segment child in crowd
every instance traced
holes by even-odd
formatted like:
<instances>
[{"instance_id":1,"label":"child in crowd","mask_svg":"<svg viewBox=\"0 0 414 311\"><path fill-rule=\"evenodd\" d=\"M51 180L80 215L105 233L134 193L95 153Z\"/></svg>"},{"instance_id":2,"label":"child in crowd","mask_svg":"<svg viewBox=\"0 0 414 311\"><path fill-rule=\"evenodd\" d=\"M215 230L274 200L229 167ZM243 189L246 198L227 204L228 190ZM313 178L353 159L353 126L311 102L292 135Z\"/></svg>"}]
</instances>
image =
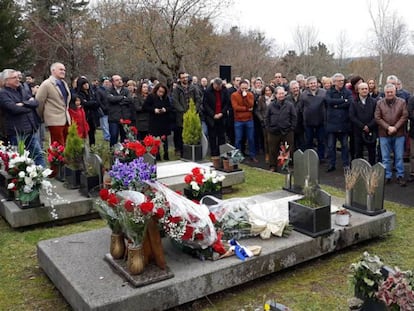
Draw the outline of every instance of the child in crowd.
<instances>
[{"instance_id":1,"label":"child in crowd","mask_svg":"<svg viewBox=\"0 0 414 311\"><path fill-rule=\"evenodd\" d=\"M88 123L87 123L85 111L81 105L81 100L79 96L75 95L74 95L71 100L69 108L69 113L73 123L74 121L77 125L78 134L82 139L86 139L88 137L89 127Z\"/></svg>"}]
</instances>

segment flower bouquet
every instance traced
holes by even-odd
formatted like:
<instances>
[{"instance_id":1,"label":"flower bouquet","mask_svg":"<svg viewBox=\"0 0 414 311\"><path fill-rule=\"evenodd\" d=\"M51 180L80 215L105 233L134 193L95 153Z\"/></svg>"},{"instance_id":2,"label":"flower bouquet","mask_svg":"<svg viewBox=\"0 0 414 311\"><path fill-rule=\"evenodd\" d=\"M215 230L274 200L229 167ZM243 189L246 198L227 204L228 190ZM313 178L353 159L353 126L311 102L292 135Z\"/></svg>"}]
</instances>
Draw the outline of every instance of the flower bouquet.
<instances>
[{"instance_id":1,"label":"flower bouquet","mask_svg":"<svg viewBox=\"0 0 414 311\"><path fill-rule=\"evenodd\" d=\"M114 164L111 169L108 173L111 178L111 188L115 190L131 190L142 191L147 185L143 182L149 180L155 180L156 174L156 166L146 163L142 157L134 159L130 162L120 162L119 159L116 159Z\"/></svg>"},{"instance_id":2,"label":"flower bouquet","mask_svg":"<svg viewBox=\"0 0 414 311\"><path fill-rule=\"evenodd\" d=\"M184 178L185 183L188 185L184 192L189 199L193 199L200 200L202 196L210 194L211 195L221 198L221 194L222 182L225 178L225 176L217 173L214 169L208 168L194 167L189 175L188 173Z\"/></svg>"},{"instance_id":3,"label":"flower bouquet","mask_svg":"<svg viewBox=\"0 0 414 311\"><path fill-rule=\"evenodd\" d=\"M45 169L41 166L36 166L33 160L29 156L29 151L24 150L23 154L14 156L10 159L8 172L13 178L12 182L8 184L8 189L18 192L18 197L21 202L29 202L38 198L40 189L42 188L47 190L52 187L50 182L45 179L53 172L49 169Z\"/></svg>"},{"instance_id":4,"label":"flower bouquet","mask_svg":"<svg viewBox=\"0 0 414 311\"><path fill-rule=\"evenodd\" d=\"M154 156L158 153L159 148L161 141L157 139L150 135L147 135L142 142L141 142L136 139L137 131L136 127L131 125L131 121L122 119L119 121L122 125L127 137L124 142L118 144L114 146L114 157L118 159L122 162L129 162L136 158L144 156L144 154L149 153Z\"/></svg>"},{"instance_id":5,"label":"flower bouquet","mask_svg":"<svg viewBox=\"0 0 414 311\"><path fill-rule=\"evenodd\" d=\"M116 234L122 234L122 228L120 223L120 219L118 205L118 199L114 191L107 189L101 189L99 193L99 198L95 201L95 206L100 215L107 223L112 232Z\"/></svg>"},{"instance_id":6,"label":"flower bouquet","mask_svg":"<svg viewBox=\"0 0 414 311\"><path fill-rule=\"evenodd\" d=\"M58 173L59 168L63 166L64 164L64 155L65 147L57 142L58 141L54 141L49 147L47 151L48 155L47 160L53 172L52 173L49 177L55 177Z\"/></svg>"},{"instance_id":7,"label":"flower bouquet","mask_svg":"<svg viewBox=\"0 0 414 311\"><path fill-rule=\"evenodd\" d=\"M286 141L285 143L280 146L279 155L277 159L278 161L277 163L279 167L280 167L282 171L286 171L289 172L290 154L289 146Z\"/></svg>"}]
</instances>

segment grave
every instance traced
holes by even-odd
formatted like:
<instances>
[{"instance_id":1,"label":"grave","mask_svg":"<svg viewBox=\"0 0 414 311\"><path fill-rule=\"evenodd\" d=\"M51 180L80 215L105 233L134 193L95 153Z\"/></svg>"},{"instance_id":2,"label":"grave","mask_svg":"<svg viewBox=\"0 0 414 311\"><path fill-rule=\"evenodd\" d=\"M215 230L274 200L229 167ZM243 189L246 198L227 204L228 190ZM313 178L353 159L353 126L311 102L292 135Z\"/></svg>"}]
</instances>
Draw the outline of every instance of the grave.
<instances>
[{"instance_id":1,"label":"grave","mask_svg":"<svg viewBox=\"0 0 414 311\"><path fill-rule=\"evenodd\" d=\"M104 259L109 250L110 229L106 228L38 242L37 253L40 266L74 310L136 310L138 305L140 311L155 310L164 310L282 270L312 259L385 234L395 229L395 213L387 212L374 216L368 216L353 211L350 226L344 227L333 225L334 232L313 239L294 230L288 238L272 238L268 240L257 238L238 240L243 245L262 245L262 253L245 261L232 257L216 261L201 261L183 253L173 246L168 239L163 238L163 246L167 264L174 275L173 278L138 288L133 287L114 271ZM280 204L281 214L287 217L288 211L287 202L297 196L283 190L254 196L250 198L258 203L273 201L275 205L283 199L284 205ZM343 200L333 196L331 205L342 206Z\"/></svg>"},{"instance_id":2,"label":"grave","mask_svg":"<svg viewBox=\"0 0 414 311\"><path fill-rule=\"evenodd\" d=\"M54 205L59 220L71 220L75 221L80 217L98 217L98 213L93 208L94 198L89 198L80 194L79 190L68 189L63 186L63 183L52 179L53 186L56 186L55 192L61 196L64 200ZM41 200L45 206L36 208L24 209L19 208L15 201L8 201L0 193L0 215L9 223L11 227L16 228L56 221L50 213L51 207L47 200L41 195ZM178 160L174 161L162 162L157 165L157 176L159 180L170 187L171 189L183 192L186 185L184 181L184 176L191 171L191 169L197 166L201 166L210 167L210 163L198 163ZM243 170L229 173L222 172L226 177L223 181L223 188L227 188L237 184L243 183L245 178Z\"/></svg>"},{"instance_id":3,"label":"grave","mask_svg":"<svg viewBox=\"0 0 414 311\"><path fill-rule=\"evenodd\" d=\"M311 149L308 149L303 152L300 149L293 153L294 165L293 175L290 171L286 176L286 183L284 189L285 190L295 193L302 193L305 182L307 178L309 183L315 185L319 185L319 158L315 150Z\"/></svg>"}]
</instances>

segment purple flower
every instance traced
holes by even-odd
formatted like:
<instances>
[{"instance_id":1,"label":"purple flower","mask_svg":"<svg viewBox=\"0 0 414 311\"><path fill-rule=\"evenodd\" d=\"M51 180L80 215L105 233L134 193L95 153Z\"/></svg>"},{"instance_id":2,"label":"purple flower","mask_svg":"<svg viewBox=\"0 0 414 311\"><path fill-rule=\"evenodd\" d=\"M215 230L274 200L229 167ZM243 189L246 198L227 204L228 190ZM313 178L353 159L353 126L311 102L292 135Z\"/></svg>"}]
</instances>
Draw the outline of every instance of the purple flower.
<instances>
[{"instance_id":1,"label":"purple flower","mask_svg":"<svg viewBox=\"0 0 414 311\"><path fill-rule=\"evenodd\" d=\"M156 166L145 162L143 158L139 157L130 162L123 163L116 159L114 164L109 172L109 176L112 178L112 182L113 186L117 189L132 189L139 190L142 186L142 181L155 180L156 176Z\"/></svg>"}]
</instances>

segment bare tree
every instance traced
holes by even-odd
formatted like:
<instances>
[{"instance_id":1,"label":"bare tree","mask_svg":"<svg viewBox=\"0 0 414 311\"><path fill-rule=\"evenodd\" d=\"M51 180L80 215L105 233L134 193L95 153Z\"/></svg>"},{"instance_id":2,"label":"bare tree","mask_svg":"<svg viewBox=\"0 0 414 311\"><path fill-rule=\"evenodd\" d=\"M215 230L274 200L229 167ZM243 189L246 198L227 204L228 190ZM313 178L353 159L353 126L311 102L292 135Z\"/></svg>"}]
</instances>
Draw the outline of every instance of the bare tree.
<instances>
[{"instance_id":1,"label":"bare tree","mask_svg":"<svg viewBox=\"0 0 414 311\"><path fill-rule=\"evenodd\" d=\"M306 25L298 25L293 33L293 39L296 46L296 51L300 54L309 54L310 50L311 47L317 45L318 30L313 27L314 26Z\"/></svg>"},{"instance_id":2,"label":"bare tree","mask_svg":"<svg viewBox=\"0 0 414 311\"><path fill-rule=\"evenodd\" d=\"M390 1L388 0L378 0L373 2L369 0L368 5L369 12L373 25L373 29L375 36L373 43L373 49L379 54L379 79L378 84L382 86L383 75L384 71L384 58L387 56L392 58L394 56L398 54L404 53L407 47L408 39L408 31L407 26L401 17L389 7Z\"/></svg>"},{"instance_id":3,"label":"bare tree","mask_svg":"<svg viewBox=\"0 0 414 311\"><path fill-rule=\"evenodd\" d=\"M349 57L352 52L352 45L347 34L347 30L344 29L340 30L337 36L336 45L336 57L339 71L343 71L343 68L345 64L345 60L348 56Z\"/></svg>"}]
</instances>

